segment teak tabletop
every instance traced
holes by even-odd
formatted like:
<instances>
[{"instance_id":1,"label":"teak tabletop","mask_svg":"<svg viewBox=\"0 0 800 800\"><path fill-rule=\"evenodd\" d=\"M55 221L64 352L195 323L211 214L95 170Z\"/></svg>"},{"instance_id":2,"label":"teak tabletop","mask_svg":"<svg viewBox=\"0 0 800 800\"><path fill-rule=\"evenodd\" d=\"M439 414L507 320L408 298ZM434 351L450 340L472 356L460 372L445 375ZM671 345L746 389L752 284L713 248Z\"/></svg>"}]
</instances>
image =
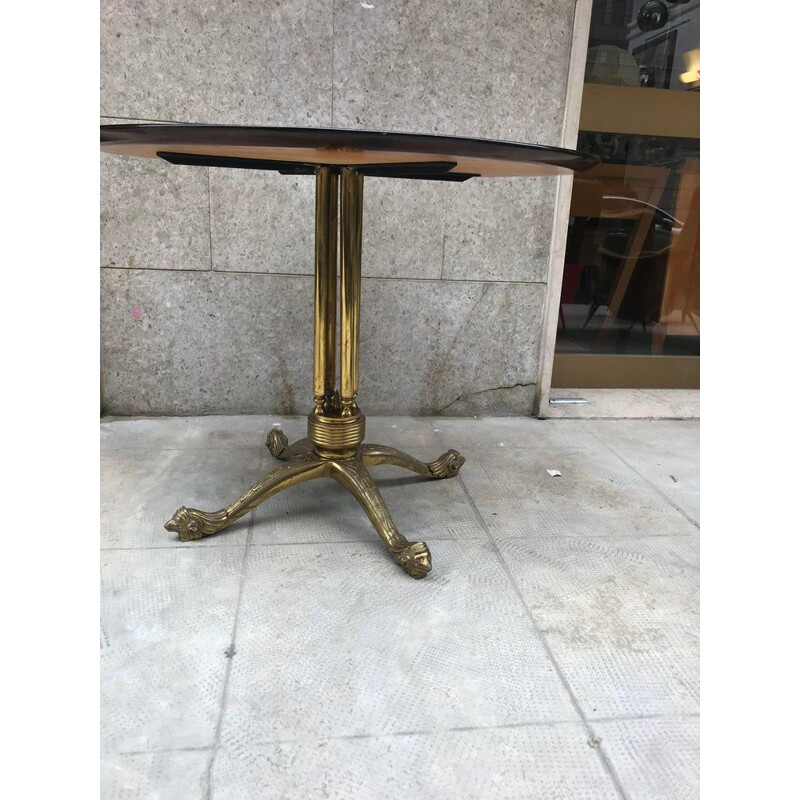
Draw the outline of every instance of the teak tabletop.
<instances>
[{"instance_id":1,"label":"teak tabletop","mask_svg":"<svg viewBox=\"0 0 800 800\"><path fill-rule=\"evenodd\" d=\"M565 149L513 142L422 134L312 128L250 127L206 125L149 125L101 125L101 149L105 152L144 157L161 157L171 162L197 165L271 169L269 162L312 167L318 165L363 167L373 165L419 165L420 175L411 174L407 177L425 177L425 163L448 165L440 174L477 177L554 176L587 169L599 162L596 157ZM243 160L238 165L230 159ZM254 162L267 162L260 166Z\"/></svg>"}]
</instances>

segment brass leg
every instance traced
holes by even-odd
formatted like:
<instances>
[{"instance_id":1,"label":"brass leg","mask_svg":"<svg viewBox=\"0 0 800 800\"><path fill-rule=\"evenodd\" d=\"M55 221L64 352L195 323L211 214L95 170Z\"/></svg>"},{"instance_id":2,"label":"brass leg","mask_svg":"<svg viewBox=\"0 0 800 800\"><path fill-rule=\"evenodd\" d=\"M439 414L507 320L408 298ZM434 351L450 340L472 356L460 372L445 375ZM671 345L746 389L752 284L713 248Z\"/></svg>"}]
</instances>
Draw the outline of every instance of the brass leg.
<instances>
[{"instance_id":1,"label":"brass leg","mask_svg":"<svg viewBox=\"0 0 800 800\"><path fill-rule=\"evenodd\" d=\"M315 263L315 319L314 342L314 414L321 415L329 410L334 401L336 362L336 284L337 262L338 176L329 166L319 166L316 171Z\"/></svg>"},{"instance_id":2,"label":"brass leg","mask_svg":"<svg viewBox=\"0 0 800 800\"><path fill-rule=\"evenodd\" d=\"M341 176L341 197L340 201L341 223L340 249L341 255L341 279L340 296L341 318L340 357L341 383L341 416L350 417L357 412L356 398L359 380L359 344L363 192L363 177L351 168L343 168Z\"/></svg>"},{"instance_id":3,"label":"brass leg","mask_svg":"<svg viewBox=\"0 0 800 800\"><path fill-rule=\"evenodd\" d=\"M307 438L301 439L288 446L288 439L279 427L275 427L270 430L266 442L266 444L271 454L275 457L284 460L313 452L314 447L312 442Z\"/></svg>"},{"instance_id":4,"label":"brass leg","mask_svg":"<svg viewBox=\"0 0 800 800\"><path fill-rule=\"evenodd\" d=\"M361 505L396 562L411 576L417 579L425 577L431 569L431 554L425 542L409 542L397 529L376 486L363 462L358 458L348 458L331 462L331 476L351 492Z\"/></svg>"},{"instance_id":5,"label":"brass leg","mask_svg":"<svg viewBox=\"0 0 800 800\"><path fill-rule=\"evenodd\" d=\"M278 492L290 486L329 474L330 470L330 462L312 453L278 467L264 477L236 501L227 507L215 512L204 512L197 509L181 507L165 525L167 531L178 532L180 541L188 541L219 532Z\"/></svg>"},{"instance_id":6,"label":"brass leg","mask_svg":"<svg viewBox=\"0 0 800 800\"><path fill-rule=\"evenodd\" d=\"M466 460L455 450L451 449L432 462L426 463L392 447L372 444L362 444L359 449L359 455L367 467L387 464L402 467L426 477L437 479L455 477Z\"/></svg>"}]
</instances>

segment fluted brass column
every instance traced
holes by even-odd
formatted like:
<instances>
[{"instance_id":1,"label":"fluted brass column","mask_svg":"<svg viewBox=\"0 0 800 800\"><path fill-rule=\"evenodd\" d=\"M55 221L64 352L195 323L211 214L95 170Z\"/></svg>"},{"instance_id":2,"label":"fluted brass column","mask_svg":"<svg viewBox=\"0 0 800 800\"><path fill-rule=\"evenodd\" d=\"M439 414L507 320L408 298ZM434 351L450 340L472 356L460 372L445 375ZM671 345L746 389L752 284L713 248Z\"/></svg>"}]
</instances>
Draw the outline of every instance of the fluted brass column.
<instances>
[{"instance_id":1,"label":"fluted brass column","mask_svg":"<svg viewBox=\"0 0 800 800\"><path fill-rule=\"evenodd\" d=\"M340 294L341 322L340 345L341 396L342 416L349 417L357 412L356 398L359 378L359 351L362 227L363 177L352 168L346 167L341 170L341 198L340 202L341 226L340 252L341 256L341 275Z\"/></svg>"},{"instance_id":2,"label":"fluted brass column","mask_svg":"<svg viewBox=\"0 0 800 800\"><path fill-rule=\"evenodd\" d=\"M316 170L315 264L314 377L314 414L322 415L326 405L330 403L335 391L336 365L336 303L338 200L338 175L328 166L319 166Z\"/></svg>"}]
</instances>

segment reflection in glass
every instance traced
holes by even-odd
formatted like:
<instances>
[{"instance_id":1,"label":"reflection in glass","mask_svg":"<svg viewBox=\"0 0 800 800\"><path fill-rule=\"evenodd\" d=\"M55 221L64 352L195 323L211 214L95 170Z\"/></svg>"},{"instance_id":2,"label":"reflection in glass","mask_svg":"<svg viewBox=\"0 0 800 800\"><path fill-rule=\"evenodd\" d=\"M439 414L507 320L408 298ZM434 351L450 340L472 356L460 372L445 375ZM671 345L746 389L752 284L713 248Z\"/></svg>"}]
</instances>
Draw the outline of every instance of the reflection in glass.
<instances>
[{"instance_id":1,"label":"reflection in glass","mask_svg":"<svg viewBox=\"0 0 800 800\"><path fill-rule=\"evenodd\" d=\"M699 0L682 3L594 1L586 73L586 91L591 90L593 103L584 103L577 149L598 155L603 162L589 173L575 176L559 313L554 386L632 385L630 376L622 383L594 384L580 381L580 370L597 372L596 363L590 368L572 359L569 383L557 383L560 354L584 354L588 356L678 356L698 359L700 350L699 231L700 167L699 130L695 119L699 94ZM661 385L671 385L666 372Z\"/></svg>"}]
</instances>

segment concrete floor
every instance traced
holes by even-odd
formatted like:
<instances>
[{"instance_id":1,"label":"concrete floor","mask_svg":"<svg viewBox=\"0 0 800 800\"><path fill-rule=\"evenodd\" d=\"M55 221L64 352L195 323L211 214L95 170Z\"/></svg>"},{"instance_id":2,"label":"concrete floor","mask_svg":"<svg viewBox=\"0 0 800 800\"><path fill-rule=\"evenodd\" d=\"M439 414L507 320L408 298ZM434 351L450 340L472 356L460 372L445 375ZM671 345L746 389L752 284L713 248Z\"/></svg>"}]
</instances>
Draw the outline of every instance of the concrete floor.
<instances>
[{"instance_id":1,"label":"concrete floor","mask_svg":"<svg viewBox=\"0 0 800 800\"><path fill-rule=\"evenodd\" d=\"M281 422L290 440L305 434L303 419L249 416L104 421L101 425L102 461L101 593L102 797L106 800L292 799L335 798L343 800L482 799L696 798L699 793L699 433L697 421L369 418L367 440L393 445L430 460L451 446L467 457L459 478L430 482L388 466L373 470L400 531L431 546L434 571L416 582L394 565L355 501L332 480L291 487L218 536L184 544L162 526L180 504L217 510L250 486L274 461L262 444L272 423Z\"/></svg>"}]
</instances>

